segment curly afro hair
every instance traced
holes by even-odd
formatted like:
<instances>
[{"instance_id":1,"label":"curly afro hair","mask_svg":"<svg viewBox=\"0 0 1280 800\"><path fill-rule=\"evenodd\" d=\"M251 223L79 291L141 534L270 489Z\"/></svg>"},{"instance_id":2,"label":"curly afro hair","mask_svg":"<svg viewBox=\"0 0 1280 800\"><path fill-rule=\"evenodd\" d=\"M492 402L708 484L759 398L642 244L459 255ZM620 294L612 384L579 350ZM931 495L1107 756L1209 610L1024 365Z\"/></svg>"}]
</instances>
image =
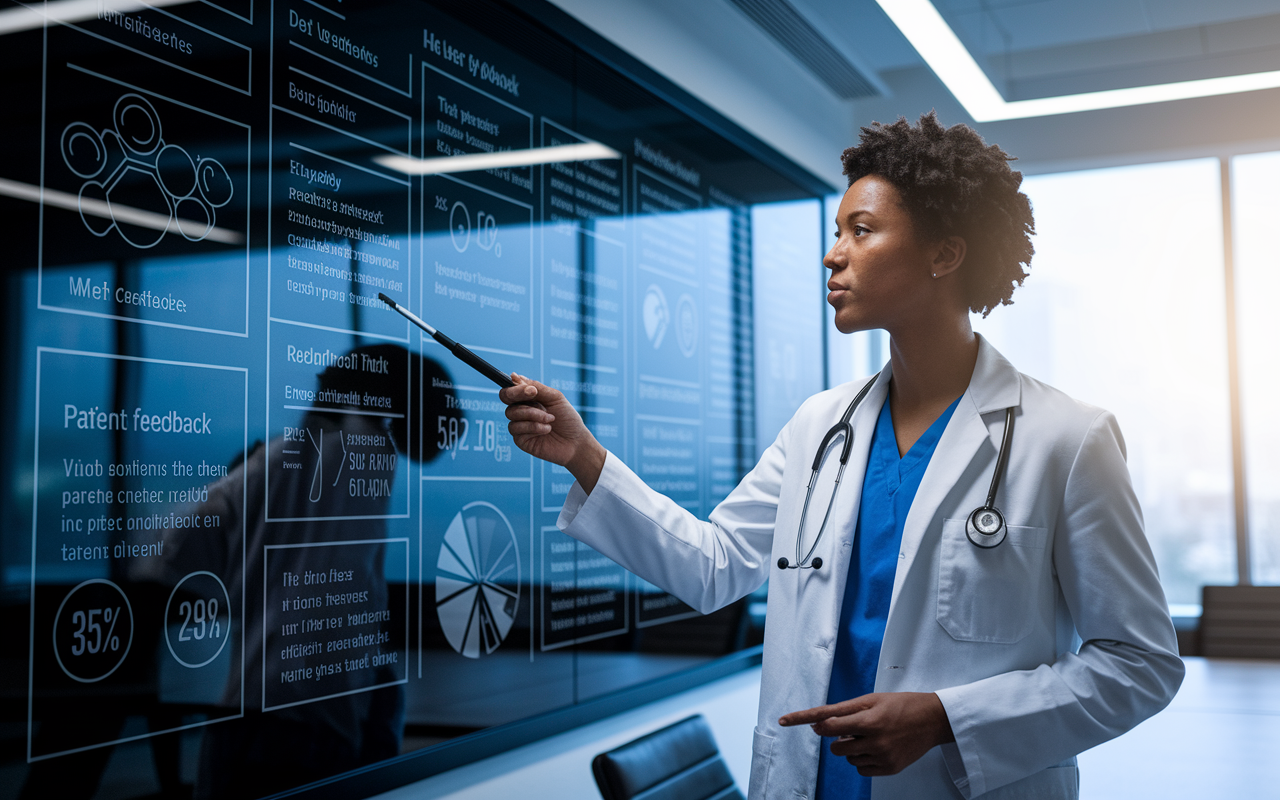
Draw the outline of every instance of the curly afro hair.
<instances>
[{"instance_id":1,"label":"curly afro hair","mask_svg":"<svg viewBox=\"0 0 1280 800\"><path fill-rule=\"evenodd\" d=\"M844 150L841 160L850 185L865 176L876 175L895 186L919 234L932 241L955 235L965 240L968 252L961 270L970 309L985 316L998 305L1011 303L1012 292L1025 281L1034 249L1029 237L1035 232L1031 201L1019 189L1023 176L1008 165L1012 158L998 146L986 144L978 133L962 123L946 129L931 110L913 127L904 117L889 125L877 123L862 128L859 145Z\"/></svg>"}]
</instances>

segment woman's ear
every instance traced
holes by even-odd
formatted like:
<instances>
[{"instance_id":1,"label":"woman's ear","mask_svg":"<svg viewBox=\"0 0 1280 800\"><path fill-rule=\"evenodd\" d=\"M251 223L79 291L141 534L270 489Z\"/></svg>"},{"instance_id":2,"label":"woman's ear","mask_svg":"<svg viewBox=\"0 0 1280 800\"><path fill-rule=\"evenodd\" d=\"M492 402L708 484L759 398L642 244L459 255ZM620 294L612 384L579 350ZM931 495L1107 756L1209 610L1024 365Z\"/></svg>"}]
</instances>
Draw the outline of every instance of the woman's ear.
<instances>
[{"instance_id":1,"label":"woman's ear","mask_svg":"<svg viewBox=\"0 0 1280 800\"><path fill-rule=\"evenodd\" d=\"M956 236L950 236L941 240L935 247L932 268L932 274L934 278L940 278L957 270L963 262L967 251L967 244L963 238Z\"/></svg>"}]
</instances>

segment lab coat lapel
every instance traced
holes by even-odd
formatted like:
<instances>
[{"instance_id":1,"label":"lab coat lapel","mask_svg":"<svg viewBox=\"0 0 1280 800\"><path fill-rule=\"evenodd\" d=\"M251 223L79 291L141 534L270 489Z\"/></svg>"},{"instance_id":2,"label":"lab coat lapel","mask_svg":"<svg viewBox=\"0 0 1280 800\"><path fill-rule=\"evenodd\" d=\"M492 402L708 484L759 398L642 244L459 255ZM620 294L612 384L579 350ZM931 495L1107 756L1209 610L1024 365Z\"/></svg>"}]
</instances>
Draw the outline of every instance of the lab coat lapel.
<instances>
[{"instance_id":1,"label":"lab coat lapel","mask_svg":"<svg viewBox=\"0 0 1280 800\"><path fill-rule=\"evenodd\" d=\"M907 574L942 504L960 480L975 458L986 450L993 461L1003 433L1004 415L992 416L990 428L984 415L1020 404L1021 384L1018 372L1003 356L979 335L979 353L971 381L938 443L918 489L905 523L900 551L902 555L891 598L891 611L895 605Z\"/></svg>"}]
</instances>

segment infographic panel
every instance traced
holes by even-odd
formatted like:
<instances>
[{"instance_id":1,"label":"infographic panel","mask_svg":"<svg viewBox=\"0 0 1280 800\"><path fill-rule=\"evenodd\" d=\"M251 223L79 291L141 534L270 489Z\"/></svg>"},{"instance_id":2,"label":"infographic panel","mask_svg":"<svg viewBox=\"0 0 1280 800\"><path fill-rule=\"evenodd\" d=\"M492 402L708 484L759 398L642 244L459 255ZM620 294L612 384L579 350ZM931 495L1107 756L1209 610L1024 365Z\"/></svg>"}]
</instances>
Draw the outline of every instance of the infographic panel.
<instances>
[{"instance_id":1,"label":"infographic panel","mask_svg":"<svg viewBox=\"0 0 1280 800\"><path fill-rule=\"evenodd\" d=\"M541 648L547 650L626 633L630 630L626 590L628 577L625 570L584 543L578 542L562 533L554 526L542 526L540 539L540 564Z\"/></svg>"},{"instance_id":2,"label":"infographic panel","mask_svg":"<svg viewBox=\"0 0 1280 800\"><path fill-rule=\"evenodd\" d=\"M400 467L401 455L408 445L410 353L401 345L385 343L352 347L351 336L273 321L269 352L267 427L275 438L268 450L266 470L266 518L272 520L343 519L377 519L409 515L407 487L411 470Z\"/></svg>"},{"instance_id":3,"label":"infographic panel","mask_svg":"<svg viewBox=\"0 0 1280 800\"><path fill-rule=\"evenodd\" d=\"M244 545L244 472L227 468L228 457L245 449L247 372L215 365L183 364L41 348L37 354L36 456L34 470L38 487L32 531L33 583L30 722L40 730L31 743L31 757L41 758L119 740L124 721L117 695L142 685L161 698L168 688L155 675L180 674L188 696L198 696L207 712L202 724L242 713L241 681L226 678L240 673L243 601L240 563ZM129 394L109 391L131 373L143 389ZM65 711L69 704L94 721L88 725L69 724Z\"/></svg>"},{"instance_id":4,"label":"infographic panel","mask_svg":"<svg viewBox=\"0 0 1280 800\"><path fill-rule=\"evenodd\" d=\"M383 293L400 303L408 303L410 295L409 180L353 165L312 148L290 141L287 152L288 175L272 182L273 198L271 311L273 318L338 331L369 334L405 342L407 335L407 322L378 298Z\"/></svg>"},{"instance_id":5,"label":"infographic panel","mask_svg":"<svg viewBox=\"0 0 1280 800\"><path fill-rule=\"evenodd\" d=\"M460 670L478 676L512 675L514 665L533 662L533 604L531 596L531 483L527 480L464 479L424 485L421 524L423 607L419 633L423 646L420 658L430 700L423 708L422 719L437 725L450 722L469 704L484 708L494 696L507 697L507 692L496 683L490 693L457 690L431 680L432 676L453 675Z\"/></svg>"},{"instance_id":6,"label":"infographic panel","mask_svg":"<svg viewBox=\"0 0 1280 800\"><path fill-rule=\"evenodd\" d=\"M395 565L394 574L402 580L409 574L409 542L406 538L364 541L324 542L266 546L265 556L263 621L263 711L271 711L405 682L407 678L408 596L397 606L389 600L387 566Z\"/></svg>"},{"instance_id":7,"label":"infographic panel","mask_svg":"<svg viewBox=\"0 0 1280 800\"><path fill-rule=\"evenodd\" d=\"M42 308L164 326L245 336L248 332L250 154L251 126L187 102L145 89L117 77L144 66L135 55L124 50L107 59L85 54L86 36L70 28L57 28L51 37L47 92L60 96L85 97L86 103L55 105L46 116L42 185L30 187L40 198L39 304Z\"/></svg>"},{"instance_id":8,"label":"infographic panel","mask_svg":"<svg viewBox=\"0 0 1280 800\"><path fill-rule=\"evenodd\" d=\"M517 105L518 93L508 85L504 91L499 82L483 89L471 75L469 80L453 75L443 67L465 56L429 31L424 31L424 52L422 77L422 116L424 158L460 156L527 150L534 146L534 115ZM516 166L496 165L472 173L474 182L484 188L530 202L534 194L533 167L526 165ZM506 95L502 97L488 88L494 88Z\"/></svg>"},{"instance_id":9,"label":"infographic panel","mask_svg":"<svg viewBox=\"0 0 1280 800\"><path fill-rule=\"evenodd\" d=\"M287 40L274 48L270 91L272 111L270 253L270 315L274 320L407 342L408 323L378 298L383 293L400 303L410 302L412 263L410 237L412 183L406 175L380 166L378 156L409 155L413 130L409 89L411 55L404 44L367 30L367 15L348 15L324 4L287 0L273 4L276 27L287 32Z\"/></svg>"}]
</instances>

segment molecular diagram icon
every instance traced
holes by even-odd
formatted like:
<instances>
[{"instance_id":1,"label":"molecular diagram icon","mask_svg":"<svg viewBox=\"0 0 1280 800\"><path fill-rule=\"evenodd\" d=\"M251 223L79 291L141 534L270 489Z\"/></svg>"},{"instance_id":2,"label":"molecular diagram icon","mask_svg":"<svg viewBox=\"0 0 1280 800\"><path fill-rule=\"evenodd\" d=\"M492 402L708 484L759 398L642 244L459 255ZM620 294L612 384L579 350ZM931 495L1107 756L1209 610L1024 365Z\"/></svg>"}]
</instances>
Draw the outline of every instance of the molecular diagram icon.
<instances>
[{"instance_id":1,"label":"molecular diagram icon","mask_svg":"<svg viewBox=\"0 0 1280 800\"><path fill-rule=\"evenodd\" d=\"M79 190L80 216L86 227L97 237L106 237L114 229L126 242L137 248L155 247L171 229L193 243L203 240L215 227L217 209L226 205L233 197L234 186L223 164L212 158L193 159L184 148L164 141L159 114L148 100L137 93L123 94L114 105L112 126L99 131L86 122L72 122L61 133L61 153L68 170L86 181ZM89 205L110 210L109 217L85 211Z\"/></svg>"}]
</instances>

